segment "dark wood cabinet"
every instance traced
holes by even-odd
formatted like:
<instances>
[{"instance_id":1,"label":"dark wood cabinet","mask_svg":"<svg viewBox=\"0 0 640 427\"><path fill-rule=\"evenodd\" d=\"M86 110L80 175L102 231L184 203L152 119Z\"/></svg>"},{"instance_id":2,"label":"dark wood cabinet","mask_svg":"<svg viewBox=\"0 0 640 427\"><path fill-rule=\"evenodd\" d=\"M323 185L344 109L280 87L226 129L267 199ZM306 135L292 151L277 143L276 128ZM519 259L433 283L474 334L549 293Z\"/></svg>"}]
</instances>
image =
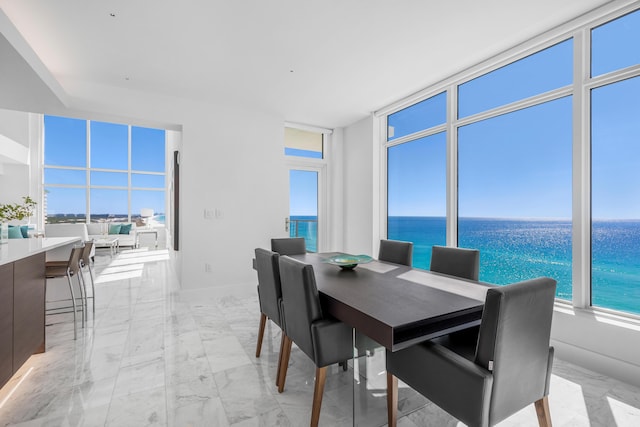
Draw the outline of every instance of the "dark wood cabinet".
<instances>
[{"instance_id":1,"label":"dark wood cabinet","mask_svg":"<svg viewBox=\"0 0 640 427\"><path fill-rule=\"evenodd\" d=\"M45 253L40 253L0 266L0 387L4 385L32 354L44 352L45 348L45 289L46 285L45 270Z\"/></svg>"},{"instance_id":2,"label":"dark wood cabinet","mask_svg":"<svg viewBox=\"0 0 640 427\"><path fill-rule=\"evenodd\" d=\"M20 367L33 353L42 353L45 349L45 268L45 254L42 253L14 262L14 288L13 327L14 333L13 348L14 367Z\"/></svg>"},{"instance_id":3,"label":"dark wood cabinet","mask_svg":"<svg viewBox=\"0 0 640 427\"><path fill-rule=\"evenodd\" d=\"M0 265L0 387L13 375L13 278L13 264Z\"/></svg>"}]
</instances>

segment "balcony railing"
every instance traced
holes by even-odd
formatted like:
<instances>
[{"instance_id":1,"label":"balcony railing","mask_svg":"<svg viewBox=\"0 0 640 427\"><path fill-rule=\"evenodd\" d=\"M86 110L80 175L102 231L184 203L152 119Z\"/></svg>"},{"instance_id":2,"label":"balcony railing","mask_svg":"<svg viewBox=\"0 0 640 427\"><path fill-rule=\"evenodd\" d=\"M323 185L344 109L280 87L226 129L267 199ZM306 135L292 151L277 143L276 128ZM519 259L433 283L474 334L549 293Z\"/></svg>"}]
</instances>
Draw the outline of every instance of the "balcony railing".
<instances>
[{"instance_id":1,"label":"balcony railing","mask_svg":"<svg viewBox=\"0 0 640 427\"><path fill-rule=\"evenodd\" d=\"M308 252L317 252L317 234L318 229L317 225L318 223L317 219L304 219L290 218L290 237L301 237L305 238L306 248Z\"/></svg>"}]
</instances>

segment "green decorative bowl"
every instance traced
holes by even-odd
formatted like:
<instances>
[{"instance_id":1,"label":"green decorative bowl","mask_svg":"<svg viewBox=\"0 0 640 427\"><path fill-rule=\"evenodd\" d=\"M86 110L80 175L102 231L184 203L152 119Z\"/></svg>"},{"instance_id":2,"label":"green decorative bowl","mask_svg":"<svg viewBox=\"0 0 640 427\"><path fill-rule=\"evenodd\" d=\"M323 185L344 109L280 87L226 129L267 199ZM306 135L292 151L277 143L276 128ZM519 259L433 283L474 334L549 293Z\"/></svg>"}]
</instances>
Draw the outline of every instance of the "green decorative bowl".
<instances>
[{"instance_id":1,"label":"green decorative bowl","mask_svg":"<svg viewBox=\"0 0 640 427\"><path fill-rule=\"evenodd\" d=\"M354 268L359 264L363 264L371 262L373 260L370 256L366 255L353 255L341 253L324 259L324 262L330 264L338 266L344 270L350 270Z\"/></svg>"}]
</instances>

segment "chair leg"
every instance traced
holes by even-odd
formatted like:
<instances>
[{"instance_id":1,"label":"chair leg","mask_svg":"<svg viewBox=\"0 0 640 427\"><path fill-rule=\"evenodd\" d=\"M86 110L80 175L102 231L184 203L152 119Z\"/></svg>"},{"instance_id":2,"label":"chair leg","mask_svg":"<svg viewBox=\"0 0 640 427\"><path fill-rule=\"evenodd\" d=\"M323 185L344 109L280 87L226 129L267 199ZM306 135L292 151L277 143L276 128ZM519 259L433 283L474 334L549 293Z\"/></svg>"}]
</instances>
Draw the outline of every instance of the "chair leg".
<instances>
[{"instance_id":1,"label":"chair leg","mask_svg":"<svg viewBox=\"0 0 640 427\"><path fill-rule=\"evenodd\" d=\"M284 338L284 345L281 357L280 370L278 389L279 393L283 393L284 389L288 365L291 351L292 343L291 339L285 335Z\"/></svg>"},{"instance_id":2,"label":"chair leg","mask_svg":"<svg viewBox=\"0 0 640 427\"><path fill-rule=\"evenodd\" d=\"M327 366L321 368L316 366L316 376L314 388L314 395L313 400L311 421L310 426L313 427L317 427L318 425L322 402L323 396L324 387L326 378L326 374Z\"/></svg>"},{"instance_id":3,"label":"chair leg","mask_svg":"<svg viewBox=\"0 0 640 427\"><path fill-rule=\"evenodd\" d=\"M285 340L286 335L283 329L281 332L281 340L279 353L278 360L278 365L276 377L276 386L279 386L281 369L283 353L284 350Z\"/></svg>"},{"instance_id":4,"label":"chair leg","mask_svg":"<svg viewBox=\"0 0 640 427\"><path fill-rule=\"evenodd\" d=\"M398 379L391 373L387 372L387 398L388 420L388 427L395 427L397 423L397 413L398 391Z\"/></svg>"},{"instance_id":5,"label":"chair leg","mask_svg":"<svg viewBox=\"0 0 640 427\"><path fill-rule=\"evenodd\" d=\"M260 357L261 350L263 339L264 333L267 317L264 313L261 313L259 329L258 336L256 351L256 358Z\"/></svg>"},{"instance_id":6,"label":"chair leg","mask_svg":"<svg viewBox=\"0 0 640 427\"><path fill-rule=\"evenodd\" d=\"M70 291L73 310L74 333L74 340L78 339L77 338L77 331L76 310L76 301L70 274L68 273L67 272L67 277Z\"/></svg>"},{"instance_id":7,"label":"chair leg","mask_svg":"<svg viewBox=\"0 0 640 427\"><path fill-rule=\"evenodd\" d=\"M534 403L535 405L537 415L539 424L540 427L551 427L552 425L549 406L548 400L548 396L545 396L541 399L540 399Z\"/></svg>"}]
</instances>

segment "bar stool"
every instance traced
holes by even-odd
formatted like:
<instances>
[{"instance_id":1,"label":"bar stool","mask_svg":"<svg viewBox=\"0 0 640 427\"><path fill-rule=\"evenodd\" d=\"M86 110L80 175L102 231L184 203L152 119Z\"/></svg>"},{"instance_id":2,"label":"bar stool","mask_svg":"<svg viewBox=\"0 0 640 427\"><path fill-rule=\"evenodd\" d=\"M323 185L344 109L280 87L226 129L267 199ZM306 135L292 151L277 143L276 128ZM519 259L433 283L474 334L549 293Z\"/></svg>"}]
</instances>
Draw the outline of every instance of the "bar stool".
<instances>
[{"instance_id":1,"label":"bar stool","mask_svg":"<svg viewBox=\"0 0 640 427\"><path fill-rule=\"evenodd\" d=\"M77 324L76 315L77 309L75 293L73 289L72 277L77 276L80 270L80 261L84 247L85 246L74 246L72 250L68 261L50 261L45 263L45 275L47 279L54 278L66 277L70 290L72 306L68 307L62 307L46 310L46 312L56 311L54 314L70 312L68 311L57 311L72 308L74 325L74 340L77 339ZM83 284L81 281L80 277L78 277L78 283L81 294L81 301L83 301ZM83 311L83 323L84 321L84 309Z\"/></svg>"}]
</instances>

